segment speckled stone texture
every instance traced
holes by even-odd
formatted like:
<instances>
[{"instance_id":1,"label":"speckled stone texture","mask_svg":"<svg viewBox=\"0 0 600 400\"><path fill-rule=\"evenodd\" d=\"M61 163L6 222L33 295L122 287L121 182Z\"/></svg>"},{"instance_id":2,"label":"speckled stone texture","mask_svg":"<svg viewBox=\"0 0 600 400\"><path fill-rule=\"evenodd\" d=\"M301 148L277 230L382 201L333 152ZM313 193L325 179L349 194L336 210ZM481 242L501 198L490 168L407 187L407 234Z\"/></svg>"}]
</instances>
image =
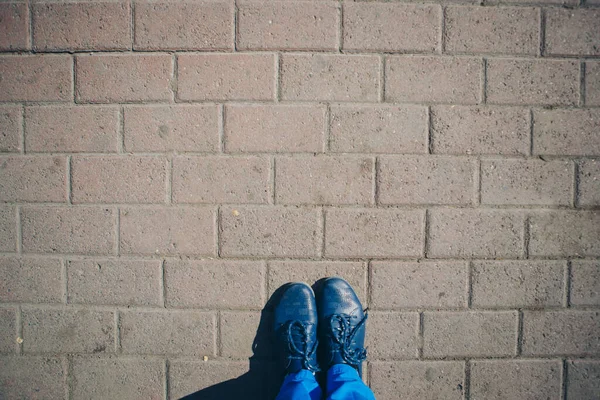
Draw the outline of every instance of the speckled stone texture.
<instances>
[{"instance_id":1,"label":"speckled stone texture","mask_svg":"<svg viewBox=\"0 0 600 400\"><path fill-rule=\"evenodd\" d=\"M0 399L58 399L173 400L192 394L203 400L274 400L281 381L269 335L272 302L278 288L291 280L312 283L326 276L342 276L352 285L370 314L367 324L368 360L363 378L379 400L416 399L598 400L600 371L600 0L412 0L408 1L324 0L0 0Z\"/></svg>"}]
</instances>

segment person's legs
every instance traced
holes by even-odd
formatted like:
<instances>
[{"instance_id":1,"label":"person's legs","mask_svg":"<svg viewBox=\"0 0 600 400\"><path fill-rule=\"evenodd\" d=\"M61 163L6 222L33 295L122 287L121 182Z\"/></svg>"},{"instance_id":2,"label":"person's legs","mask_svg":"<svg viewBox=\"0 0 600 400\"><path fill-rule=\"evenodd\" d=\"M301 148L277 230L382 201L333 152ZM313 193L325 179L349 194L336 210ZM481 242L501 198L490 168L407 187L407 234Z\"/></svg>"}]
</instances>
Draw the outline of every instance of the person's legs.
<instances>
[{"instance_id":1,"label":"person's legs","mask_svg":"<svg viewBox=\"0 0 600 400\"><path fill-rule=\"evenodd\" d=\"M313 373L310 371L304 369L294 373L288 374L285 378L276 400L321 400L322 396L322 391Z\"/></svg>"},{"instance_id":2,"label":"person's legs","mask_svg":"<svg viewBox=\"0 0 600 400\"><path fill-rule=\"evenodd\" d=\"M327 376L327 380L326 384L327 392L326 400L375 400L374 394L371 390L362 380L359 375L357 370L351 366L346 364L337 364L328 369Z\"/></svg>"}]
</instances>

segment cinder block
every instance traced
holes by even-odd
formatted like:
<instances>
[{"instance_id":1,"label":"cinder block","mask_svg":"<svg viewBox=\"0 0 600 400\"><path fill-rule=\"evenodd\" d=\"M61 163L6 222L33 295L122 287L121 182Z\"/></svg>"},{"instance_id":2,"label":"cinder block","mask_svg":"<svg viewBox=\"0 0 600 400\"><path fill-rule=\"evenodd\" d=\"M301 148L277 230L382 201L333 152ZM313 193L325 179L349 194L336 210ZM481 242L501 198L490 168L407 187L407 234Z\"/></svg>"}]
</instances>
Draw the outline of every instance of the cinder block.
<instances>
[{"instance_id":1,"label":"cinder block","mask_svg":"<svg viewBox=\"0 0 600 400\"><path fill-rule=\"evenodd\" d=\"M37 207L30 206L21 208L22 242L24 253L64 253L87 254L112 254L115 247L115 225L116 215L113 209L98 207Z\"/></svg>"},{"instance_id":2,"label":"cinder block","mask_svg":"<svg viewBox=\"0 0 600 400\"><path fill-rule=\"evenodd\" d=\"M68 302L76 304L99 304L133 306L137 305L146 306L162 306L162 296L161 281L162 277L161 264L160 260L122 260L114 261L98 259L96 260L67 261L68 297Z\"/></svg>"},{"instance_id":3,"label":"cinder block","mask_svg":"<svg viewBox=\"0 0 600 400\"><path fill-rule=\"evenodd\" d=\"M471 363L471 388L470 392L473 398L491 400L510 399L530 399L543 398L549 400L557 400L561 399L562 364L560 360L478 360Z\"/></svg>"},{"instance_id":4,"label":"cinder block","mask_svg":"<svg viewBox=\"0 0 600 400\"><path fill-rule=\"evenodd\" d=\"M577 105L579 99L579 62L568 60L498 59L494 58L487 61L487 101L492 104L505 104L559 106Z\"/></svg>"},{"instance_id":5,"label":"cinder block","mask_svg":"<svg viewBox=\"0 0 600 400\"><path fill-rule=\"evenodd\" d=\"M547 161L532 159L525 160L519 159L499 159L495 160L481 160L481 204L506 205L546 205L567 206L572 203L573 171L573 163L568 161Z\"/></svg>"},{"instance_id":6,"label":"cinder block","mask_svg":"<svg viewBox=\"0 0 600 400\"><path fill-rule=\"evenodd\" d=\"M7 206L0 206L0 251L11 252L15 252L17 244L17 233L16 229L17 223L15 208Z\"/></svg>"},{"instance_id":7,"label":"cinder block","mask_svg":"<svg viewBox=\"0 0 600 400\"><path fill-rule=\"evenodd\" d=\"M600 154L600 137L597 133L600 129L600 110L595 109L579 110L534 110L533 153L545 155L570 155L577 156L596 155Z\"/></svg>"},{"instance_id":8,"label":"cinder block","mask_svg":"<svg viewBox=\"0 0 600 400\"><path fill-rule=\"evenodd\" d=\"M275 190L276 195L275 202L281 204L372 204L374 196L373 186L375 162L373 158L355 156L317 156L285 157L276 157Z\"/></svg>"},{"instance_id":9,"label":"cinder block","mask_svg":"<svg viewBox=\"0 0 600 400\"><path fill-rule=\"evenodd\" d=\"M545 55L565 55L596 56L600 56L600 10L594 9L557 9L546 9L545 51Z\"/></svg>"},{"instance_id":10,"label":"cinder block","mask_svg":"<svg viewBox=\"0 0 600 400\"><path fill-rule=\"evenodd\" d=\"M348 50L420 52L433 52L438 48L441 26L441 6L428 4L374 3L358 3L343 3L343 49Z\"/></svg>"},{"instance_id":11,"label":"cinder block","mask_svg":"<svg viewBox=\"0 0 600 400\"><path fill-rule=\"evenodd\" d=\"M63 299L61 264L60 260L47 258L40 259L36 258L22 258L2 257L0 260L0 273L3 277L4 283L4 289L0 291L0 301L14 303L18 302L31 303L62 303Z\"/></svg>"},{"instance_id":12,"label":"cinder block","mask_svg":"<svg viewBox=\"0 0 600 400\"><path fill-rule=\"evenodd\" d=\"M600 105L600 62L588 61L585 64L585 104L589 106L596 106Z\"/></svg>"},{"instance_id":13,"label":"cinder block","mask_svg":"<svg viewBox=\"0 0 600 400\"><path fill-rule=\"evenodd\" d=\"M600 205L600 159L579 160L578 167L578 183L577 204L580 206L596 206Z\"/></svg>"},{"instance_id":14,"label":"cinder block","mask_svg":"<svg viewBox=\"0 0 600 400\"><path fill-rule=\"evenodd\" d=\"M325 253L326 257L341 257L345 258L360 257L418 257L422 255L424 236L424 212L420 210L374 209L344 209L327 209L325 222L326 226Z\"/></svg>"},{"instance_id":15,"label":"cinder block","mask_svg":"<svg viewBox=\"0 0 600 400\"><path fill-rule=\"evenodd\" d=\"M571 276L570 299L570 304L578 306L595 306L600 305L600 262L595 260L573 260L571 263Z\"/></svg>"},{"instance_id":16,"label":"cinder block","mask_svg":"<svg viewBox=\"0 0 600 400\"><path fill-rule=\"evenodd\" d=\"M109 156L97 157L74 157L71 164L72 196L73 203L164 203L166 198L166 175L167 161L164 157L146 156Z\"/></svg>"},{"instance_id":17,"label":"cinder block","mask_svg":"<svg viewBox=\"0 0 600 400\"><path fill-rule=\"evenodd\" d=\"M242 1L239 5L237 26L238 32L238 49L267 50L338 50L338 7L333 3L305 2L298 2Z\"/></svg>"},{"instance_id":18,"label":"cinder block","mask_svg":"<svg viewBox=\"0 0 600 400\"><path fill-rule=\"evenodd\" d=\"M482 61L478 58L461 57L414 56L391 56L386 59L385 101L412 102L445 103L474 104L480 102L481 88Z\"/></svg>"},{"instance_id":19,"label":"cinder block","mask_svg":"<svg viewBox=\"0 0 600 400\"><path fill-rule=\"evenodd\" d=\"M216 322L214 313L210 312L186 311L124 311L120 313L120 341L123 354L162 354L166 355L209 356L215 356L215 340Z\"/></svg>"},{"instance_id":20,"label":"cinder block","mask_svg":"<svg viewBox=\"0 0 600 400\"><path fill-rule=\"evenodd\" d=\"M320 279L330 277L340 277L346 280L353 288L364 306L366 306L366 298L367 285L366 280L367 268L365 264L361 262L323 261L273 261L269 263L268 284L269 296L273 294L278 288L287 283L292 282L302 282L312 285Z\"/></svg>"},{"instance_id":21,"label":"cinder block","mask_svg":"<svg viewBox=\"0 0 600 400\"><path fill-rule=\"evenodd\" d=\"M126 151L133 152L169 152L173 151L184 152L190 151L199 152L217 152L219 148L219 136L218 107L214 105L188 105L180 104L172 106L128 106L124 108L124 146Z\"/></svg>"},{"instance_id":22,"label":"cinder block","mask_svg":"<svg viewBox=\"0 0 600 400\"><path fill-rule=\"evenodd\" d=\"M299 207L233 207L229 206L221 208L220 243L221 255L227 257L249 256L256 257L315 257L320 255L322 241L321 210Z\"/></svg>"},{"instance_id":23,"label":"cinder block","mask_svg":"<svg viewBox=\"0 0 600 400\"><path fill-rule=\"evenodd\" d=\"M178 74L178 83L177 98L184 101L203 100L273 100L275 95L275 59L273 54L181 54L177 56Z\"/></svg>"},{"instance_id":24,"label":"cinder block","mask_svg":"<svg viewBox=\"0 0 600 400\"><path fill-rule=\"evenodd\" d=\"M415 359L418 357L418 340L419 314L416 312L376 312L370 312L367 322L367 332L366 341L368 348L369 359L374 360Z\"/></svg>"},{"instance_id":25,"label":"cinder block","mask_svg":"<svg viewBox=\"0 0 600 400\"><path fill-rule=\"evenodd\" d=\"M524 7L496 7L464 6L448 6L445 13L445 51L449 53L484 53L507 54L526 54L535 56L540 48L539 41L540 12L538 8Z\"/></svg>"},{"instance_id":26,"label":"cinder block","mask_svg":"<svg viewBox=\"0 0 600 400\"><path fill-rule=\"evenodd\" d=\"M433 153L440 154L525 155L529 153L530 142L529 109L510 107L478 106L453 106L435 106L431 108L432 149Z\"/></svg>"},{"instance_id":27,"label":"cinder block","mask_svg":"<svg viewBox=\"0 0 600 400\"><path fill-rule=\"evenodd\" d=\"M54 51L67 50L71 51L84 50L94 51L107 50L123 50L131 48L131 11L129 2L123 1L113 2L37 2L32 4L32 24L34 49L38 51Z\"/></svg>"},{"instance_id":28,"label":"cinder block","mask_svg":"<svg viewBox=\"0 0 600 400\"><path fill-rule=\"evenodd\" d=\"M216 229L215 224L216 218L214 209L210 208L185 207L180 208L153 208L126 208L121 210L120 219L120 249L123 254L172 255L183 255L216 256Z\"/></svg>"},{"instance_id":29,"label":"cinder block","mask_svg":"<svg viewBox=\"0 0 600 400\"><path fill-rule=\"evenodd\" d=\"M17 325L16 314L17 308L0 308L0 353L13 354L17 351Z\"/></svg>"},{"instance_id":30,"label":"cinder block","mask_svg":"<svg viewBox=\"0 0 600 400\"><path fill-rule=\"evenodd\" d=\"M517 347L517 311L487 312L425 312L423 316L423 355L428 358L433 357L437 358L444 357L506 357L516 355Z\"/></svg>"},{"instance_id":31,"label":"cinder block","mask_svg":"<svg viewBox=\"0 0 600 400\"><path fill-rule=\"evenodd\" d=\"M99 400L109 398L126 398L131 400L158 399L163 398L165 390L164 385L164 361L158 359L136 358L118 358L114 357L92 358L74 357L72 363L72 390L71 394L74 399L84 399Z\"/></svg>"},{"instance_id":32,"label":"cinder block","mask_svg":"<svg viewBox=\"0 0 600 400\"><path fill-rule=\"evenodd\" d=\"M0 383L2 390L2 394L7 399L16 399L23 398L32 399L37 398L60 399L65 397L66 360L60 358L21 356L3 356L2 365L0 369Z\"/></svg>"},{"instance_id":33,"label":"cinder block","mask_svg":"<svg viewBox=\"0 0 600 400\"><path fill-rule=\"evenodd\" d=\"M167 260L165 264L165 281L166 303L169 307L186 308L246 308L258 309L262 307L265 301L264 296L265 267L263 263L256 261L194 260L182 261L175 261Z\"/></svg>"},{"instance_id":34,"label":"cinder block","mask_svg":"<svg viewBox=\"0 0 600 400\"><path fill-rule=\"evenodd\" d=\"M0 19L3 23L0 26L0 50L7 51L26 50L30 48L29 37L29 9L26 3L4 3L0 5Z\"/></svg>"},{"instance_id":35,"label":"cinder block","mask_svg":"<svg viewBox=\"0 0 600 400\"><path fill-rule=\"evenodd\" d=\"M28 153L33 152L100 152L109 153L117 151L119 138L118 134L119 124L118 108L105 106L42 106L38 107L26 107L25 112L26 125L25 140L25 146Z\"/></svg>"},{"instance_id":36,"label":"cinder block","mask_svg":"<svg viewBox=\"0 0 600 400\"><path fill-rule=\"evenodd\" d=\"M325 108L316 105L235 105L225 107L225 148L227 152L322 152L324 141Z\"/></svg>"},{"instance_id":37,"label":"cinder block","mask_svg":"<svg viewBox=\"0 0 600 400\"><path fill-rule=\"evenodd\" d=\"M270 186L271 164L268 157L238 157L216 156L199 157L195 156L182 156L173 158L172 186L173 202L181 203L267 203L271 197Z\"/></svg>"},{"instance_id":38,"label":"cinder block","mask_svg":"<svg viewBox=\"0 0 600 400\"><path fill-rule=\"evenodd\" d=\"M252 312L232 311L221 313L221 329L220 333L221 337L221 348L222 356L236 359L245 359L251 357L256 353L253 346L255 339L258 339L257 332L261 317L261 312Z\"/></svg>"},{"instance_id":39,"label":"cinder block","mask_svg":"<svg viewBox=\"0 0 600 400\"><path fill-rule=\"evenodd\" d=\"M523 253L524 217L523 213L500 210L439 209L438 209L429 211L429 235L427 253L429 257L437 258L452 257L468 257L495 258L520 257Z\"/></svg>"},{"instance_id":40,"label":"cinder block","mask_svg":"<svg viewBox=\"0 0 600 400\"><path fill-rule=\"evenodd\" d=\"M72 85L73 81L72 70L74 61L70 55L5 55L0 57L0 74L3 78L0 82L0 102L17 102L21 101L30 102L40 101L57 102L65 102L73 99Z\"/></svg>"},{"instance_id":41,"label":"cinder block","mask_svg":"<svg viewBox=\"0 0 600 400\"><path fill-rule=\"evenodd\" d=\"M280 91L283 100L312 101L355 101L374 102L378 101L379 81L379 60L378 56L352 55L298 54L283 54L280 61L281 83Z\"/></svg>"},{"instance_id":42,"label":"cinder block","mask_svg":"<svg viewBox=\"0 0 600 400\"><path fill-rule=\"evenodd\" d=\"M468 294L468 264L462 261L436 262L412 262L374 261L372 265L371 290L372 302L371 306L376 309L458 308L465 308Z\"/></svg>"},{"instance_id":43,"label":"cinder block","mask_svg":"<svg viewBox=\"0 0 600 400\"><path fill-rule=\"evenodd\" d=\"M596 212L558 211L541 211L531 214L529 226L530 235L529 248L529 254L533 256L556 257L562 257L571 256L575 257L600 256L600 213Z\"/></svg>"},{"instance_id":44,"label":"cinder block","mask_svg":"<svg viewBox=\"0 0 600 400\"><path fill-rule=\"evenodd\" d=\"M597 333L600 329L600 314L596 311L580 311L571 310L567 311L525 311L523 319L523 348L522 353L529 356L538 355L550 356L555 355L584 356L597 356L600 352L600 337Z\"/></svg>"},{"instance_id":45,"label":"cinder block","mask_svg":"<svg viewBox=\"0 0 600 400\"><path fill-rule=\"evenodd\" d=\"M21 139L23 132L23 114L22 107L16 106L0 106L0 152L19 152L22 150Z\"/></svg>"},{"instance_id":46,"label":"cinder block","mask_svg":"<svg viewBox=\"0 0 600 400\"><path fill-rule=\"evenodd\" d=\"M380 157L378 165L378 204L469 204L474 200L475 193L474 176L476 164L473 159L425 155L421 156L404 156L399 157Z\"/></svg>"},{"instance_id":47,"label":"cinder block","mask_svg":"<svg viewBox=\"0 0 600 400\"><path fill-rule=\"evenodd\" d=\"M135 21L135 41L134 46L136 50L233 50L233 28L234 18L233 3L226 1L211 1L209 2L136 2L134 15Z\"/></svg>"},{"instance_id":48,"label":"cinder block","mask_svg":"<svg viewBox=\"0 0 600 400\"><path fill-rule=\"evenodd\" d=\"M86 103L99 103L153 101L168 101L172 99L173 61L170 54L125 54L121 55L109 54L96 54L76 56L76 97L79 102Z\"/></svg>"},{"instance_id":49,"label":"cinder block","mask_svg":"<svg viewBox=\"0 0 600 400\"><path fill-rule=\"evenodd\" d=\"M367 153L427 153L427 111L425 107L414 105L378 105L368 106L346 105L332 105L331 109L330 124L330 148L332 152Z\"/></svg>"},{"instance_id":50,"label":"cinder block","mask_svg":"<svg viewBox=\"0 0 600 400\"><path fill-rule=\"evenodd\" d=\"M0 201L9 202L66 202L67 198L66 178L67 170L67 157L49 156L0 156L0 168L2 175L0 182Z\"/></svg>"},{"instance_id":51,"label":"cinder block","mask_svg":"<svg viewBox=\"0 0 600 400\"><path fill-rule=\"evenodd\" d=\"M23 330L23 352L29 353L115 353L115 330L114 313L110 311L104 311L63 308L50 309L24 308L22 312Z\"/></svg>"},{"instance_id":52,"label":"cinder block","mask_svg":"<svg viewBox=\"0 0 600 400\"><path fill-rule=\"evenodd\" d=\"M460 361L405 361L401 362L369 362L369 372L371 380L371 386L378 400L417 399L433 399L462 400L464 396L464 362Z\"/></svg>"},{"instance_id":53,"label":"cinder block","mask_svg":"<svg viewBox=\"0 0 600 400\"><path fill-rule=\"evenodd\" d=\"M600 362L592 360L575 360L567 363L568 378L567 389L567 396L571 399L593 399L600 391Z\"/></svg>"},{"instance_id":54,"label":"cinder block","mask_svg":"<svg viewBox=\"0 0 600 400\"><path fill-rule=\"evenodd\" d=\"M507 261L473 261L472 276L472 304L476 307L530 307L561 306L564 298L564 280L566 264L564 261Z\"/></svg>"}]
</instances>

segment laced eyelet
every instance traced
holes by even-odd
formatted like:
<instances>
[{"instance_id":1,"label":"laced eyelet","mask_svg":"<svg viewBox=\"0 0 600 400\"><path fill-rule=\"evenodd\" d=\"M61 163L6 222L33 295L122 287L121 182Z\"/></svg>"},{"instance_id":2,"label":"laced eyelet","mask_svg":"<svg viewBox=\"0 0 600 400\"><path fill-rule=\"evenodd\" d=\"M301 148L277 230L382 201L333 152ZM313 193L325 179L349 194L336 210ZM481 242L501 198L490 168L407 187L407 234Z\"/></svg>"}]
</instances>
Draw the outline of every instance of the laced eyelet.
<instances>
[{"instance_id":1,"label":"laced eyelet","mask_svg":"<svg viewBox=\"0 0 600 400\"><path fill-rule=\"evenodd\" d=\"M353 349L351 348L355 337L359 330L365 323L368 317L367 313L354 328L351 328L352 319L357 317L345 314L333 314L329 320L329 325L333 334L329 335L335 344L335 348L339 351L343 359L349 364L354 365L358 365L367 358L367 350L361 347ZM338 335L334 333L338 331Z\"/></svg>"},{"instance_id":2,"label":"laced eyelet","mask_svg":"<svg viewBox=\"0 0 600 400\"><path fill-rule=\"evenodd\" d=\"M319 368L311 363L311 358L314 358L318 343L316 340L312 348L309 348L308 343L308 324L295 320L291 320L286 323L285 333L287 337L286 340L290 354L287 357L290 363L293 360L301 360L303 368L314 372L318 372ZM295 332L300 335L301 349L297 345L297 339L293 337Z\"/></svg>"}]
</instances>

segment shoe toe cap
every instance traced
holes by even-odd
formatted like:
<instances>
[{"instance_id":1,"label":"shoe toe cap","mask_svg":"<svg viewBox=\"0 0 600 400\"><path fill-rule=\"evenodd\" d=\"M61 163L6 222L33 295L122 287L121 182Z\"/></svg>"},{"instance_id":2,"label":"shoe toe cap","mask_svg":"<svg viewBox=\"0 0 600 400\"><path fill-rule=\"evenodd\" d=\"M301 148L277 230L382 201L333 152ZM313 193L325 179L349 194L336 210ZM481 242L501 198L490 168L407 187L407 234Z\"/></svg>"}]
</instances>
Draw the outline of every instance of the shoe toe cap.
<instances>
[{"instance_id":1,"label":"shoe toe cap","mask_svg":"<svg viewBox=\"0 0 600 400\"><path fill-rule=\"evenodd\" d=\"M317 320L316 313L316 304L313 290L307 284L301 283L290 283L286 288L274 310L275 325L277 326L292 320L297 320L303 322L316 324Z\"/></svg>"},{"instance_id":2,"label":"shoe toe cap","mask_svg":"<svg viewBox=\"0 0 600 400\"><path fill-rule=\"evenodd\" d=\"M326 316L334 314L346 314L356 316L363 316L363 311L362 306L358 297L350 284L343 279L338 277L332 277L319 282L318 286L317 297L318 311L320 316Z\"/></svg>"}]
</instances>

